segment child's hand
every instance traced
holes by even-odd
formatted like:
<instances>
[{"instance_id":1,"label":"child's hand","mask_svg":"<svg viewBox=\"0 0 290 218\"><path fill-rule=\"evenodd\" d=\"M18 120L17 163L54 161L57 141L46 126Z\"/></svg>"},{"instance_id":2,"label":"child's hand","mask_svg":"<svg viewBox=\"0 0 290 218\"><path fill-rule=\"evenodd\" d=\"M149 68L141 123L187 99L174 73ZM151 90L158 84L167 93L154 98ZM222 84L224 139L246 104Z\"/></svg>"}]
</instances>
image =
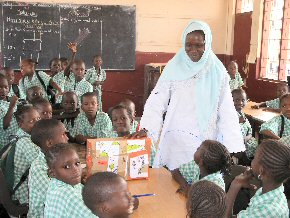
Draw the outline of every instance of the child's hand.
<instances>
[{"instance_id":1,"label":"child's hand","mask_svg":"<svg viewBox=\"0 0 290 218\"><path fill-rule=\"evenodd\" d=\"M141 129L141 130L128 136L128 138L136 139L141 138L147 137L147 130L145 129Z\"/></svg>"},{"instance_id":2,"label":"child's hand","mask_svg":"<svg viewBox=\"0 0 290 218\"><path fill-rule=\"evenodd\" d=\"M17 102L19 98L15 95L11 97L10 102L10 106L14 108L17 104Z\"/></svg>"},{"instance_id":3,"label":"child's hand","mask_svg":"<svg viewBox=\"0 0 290 218\"><path fill-rule=\"evenodd\" d=\"M134 210L138 209L139 205L139 199L137 198L133 198L133 206L134 206L133 210Z\"/></svg>"},{"instance_id":4,"label":"child's hand","mask_svg":"<svg viewBox=\"0 0 290 218\"><path fill-rule=\"evenodd\" d=\"M236 177L235 178L233 182L233 185L239 188L246 188L253 189L253 190L257 188L255 185L251 184L250 185L250 181L253 177L254 179L254 176L251 169L248 168L245 172Z\"/></svg>"},{"instance_id":5,"label":"child's hand","mask_svg":"<svg viewBox=\"0 0 290 218\"><path fill-rule=\"evenodd\" d=\"M54 96L57 98L60 96L61 96L65 93L61 92L56 92L58 93Z\"/></svg>"},{"instance_id":6,"label":"child's hand","mask_svg":"<svg viewBox=\"0 0 290 218\"><path fill-rule=\"evenodd\" d=\"M260 105L254 105L250 107L253 109L259 109L260 107Z\"/></svg>"},{"instance_id":7,"label":"child's hand","mask_svg":"<svg viewBox=\"0 0 290 218\"><path fill-rule=\"evenodd\" d=\"M242 117L239 118L239 123L245 123L247 121Z\"/></svg>"},{"instance_id":8,"label":"child's hand","mask_svg":"<svg viewBox=\"0 0 290 218\"><path fill-rule=\"evenodd\" d=\"M77 44L72 42L69 42L67 45L67 47L73 52L71 53L76 53L77 51Z\"/></svg>"}]
</instances>

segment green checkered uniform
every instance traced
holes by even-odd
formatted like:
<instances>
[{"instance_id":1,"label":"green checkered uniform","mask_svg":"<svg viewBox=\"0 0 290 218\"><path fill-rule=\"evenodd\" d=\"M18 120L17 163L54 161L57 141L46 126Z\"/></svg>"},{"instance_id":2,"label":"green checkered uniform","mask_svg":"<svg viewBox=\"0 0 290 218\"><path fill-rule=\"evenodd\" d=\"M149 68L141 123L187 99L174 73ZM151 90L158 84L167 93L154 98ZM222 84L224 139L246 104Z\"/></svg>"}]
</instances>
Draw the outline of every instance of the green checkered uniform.
<instances>
[{"instance_id":1,"label":"green checkered uniform","mask_svg":"<svg viewBox=\"0 0 290 218\"><path fill-rule=\"evenodd\" d=\"M290 146L290 136L286 136L288 137L283 137L278 141L285 145Z\"/></svg>"},{"instance_id":2,"label":"green checkered uniform","mask_svg":"<svg viewBox=\"0 0 290 218\"><path fill-rule=\"evenodd\" d=\"M187 182L188 184L192 184L201 180L207 180L212 182L218 185L225 190L225 184L222 175L219 171L215 173L208 175L200 179L200 170L198 165L196 164L194 160L180 166L179 171L184 178Z\"/></svg>"},{"instance_id":3,"label":"green checkered uniform","mask_svg":"<svg viewBox=\"0 0 290 218\"><path fill-rule=\"evenodd\" d=\"M280 109L280 100L281 99L277 98L276 99L268 101L266 101L266 106L273 109Z\"/></svg>"},{"instance_id":4,"label":"green checkered uniform","mask_svg":"<svg viewBox=\"0 0 290 218\"><path fill-rule=\"evenodd\" d=\"M30 167L32 163L37 157L40 151L40 148L31 141L30 136L29 134L25 132L21 129L19 129L17 133L18 137L26 136L28 137L25 137L21 138L17 141L15 149L14 164L14 187L17 185L25 171ZM18 188L13 197L18 200L21 204L26 203L28 203L28 184L27 179L26 179L19 188Z\"/></svg>"},{"instance_id":5,"label":"green checkered uniform","mask_svg":"<svg viewBox=\"0 0 290 218\"><path fill-rule=\"evenodd\" d=\"M75 130L72 129L74 129L74 125L73 124L75 123L75 119L72 124L71 120L66 119L62 121L64 122L63 123L66 129L69 133L71 133Z\"/></svg>"},{"instance_id":6,"label":"green checkered uniform","mask_svg":"<svg viewBox=\"0 0 290 218\"><path fill-rule=\"evenodd\" d=\"M87 81L86 80L84 77L82 80L78 82L74 81L74 82L68 84L68 91L72 91L75 92L78 97L79 105L81 105L81 96L86 93L89 92L93 92L93 86Z\"/></svg>"},{"instance_id":7,"label":"green checkered uniform","mask_svg":"<svg viewBox=\"0 0 290 218\"><path fill-rule=\"evenodd\" d=\"M230 79L229 83L231 91L233 91L235 89L241 88L244 84L243 80L239 72L237 72L234 79Z\"/></svg>"},{"instance_id":8,"label":"green checkered uniform","mask_svg":"<svg viewBox=\"0 0 290 218\"><path fill-rule=\"evenodd\" d=\"M245 152L248 158L253 158L256 151L258 144L257 140L253 137L252 138L248 140L245 144L246 150ZM242 117L246 120L245 121L244 123L240 123L241 130L243 137L245 137L251 134L252 134L252 129L251 125L246 117L244 113L240 114L238 112L239 117L243 116Z\"/></svg>"},{"instance_id":9,"label":"green checkered uniform","mask_svg":"<svg viewBox=\"0 0 290 218\"><path fill-rule=\"evenodd\" d=\"M74 186L72 186L54 178L52 178L49 185L46 196L44 214L45 218L84 218L97 217L91 213L91 212L86 206L83 201L82 197L82 193L83 185L79 184Z\"/></svg>"},{"instance_id":10,"label":"green checkered uniform","mask_svg":"<svg viewBox=\"0 0 290 218\"><path fill-rule=\"evenodd\" d=\"M75 80L75 79L72 73L70 73L68 77L64 75L64 71L61 71L52 77L53 81L60 87L63 92L67 91L71 91L67 88L71 87ZM56 103L61 103L62 97L63 96L59 96L56 100Z\"/></svg>"},{"instance_id":11,"label":"green checkered uniform","mask_svg":"<svg viewBox=\"0 0 290 218\"><path fill-rule=\"evenodd\" d=\"M288 207L287 200L283 192L284 188L282 184L281 186L271 191L264 194L262 194L262 188L258 189L256 193L251 199L249 205L246 210L243 210L237 214L237 218L288 218L289 216L289 211Z\"/></svg>"},{"instance_id":12,"label":"green checkered uniform","mask_svg":"<svg viewBox=\"0 0 290 218\"><path fill-rule=\"evenodd\" d=\"M106 74L105 70L101 69L101 68L98 70L97 71L95 67L92 68L87 70L85 77L85 79L93 85L96 81L100 82L104 82L106 79ZM98 99L99 111L102 111L102 85L98 85L95 90L97 94ZM98 72L99 70L99 74Z\"/></svg>"},{"instance_id":13,"label":"green checkered uniform","mask_svg":"<svg viewBox=\"0 0 290 218\"><path fill-rule=\"evenodd\" d=\"M45 198L48 187L50 180L47 173L48 173L48 168L44 153L40 151L38 156L32 163L30 168L28 181L29 189L29 211L27 217L30 218L37 218L44 217L44 208Z\"/></svg>"},{"instance_id":14,"label":"green checkered uniform","mask_svg":"<svg viewBox=\"0 0 290 218\"><path fill-rule=\"evenodd\" d=\"M14 92L11 85L8 95L9 99L10 98L16 94ZM21 99L25 99L25 98L21 90L19 89L20 99L21 97ZM14 85L16 85L15 83ZM18 87L19 88L19 85Z\"/></svg>"},{"instance_id":15,"label":"green checkered uniform","mask_svg":"<svg viewBox=\"0 0 290 218\"><path fill-rule=\"evenodd\" d=\"M134 120L133 119L133 123L131 127L131 131L132 133L136 132L139 124L138 121Z\"/></svg>"},{"instance_id":16,"label":"green checkered uniform","mask_svg":"<svg viewBox=\"0 0 290 218\"><path fill-rule=\"evenodd\" d=\"M281 131L282 120L281 116L277 116L262 124L261 127L260 132L264 130L268 130L275 134L275 135L279 136ZM290 119L287 119L284 115L284 121L285 121L284 125L284 129L282 137L285 137L290 135Z\"/></svg>"},{"instance_id":17,"label":"green checkered uniform","mask_svg":"<svg viewBox=\"0 0 290 218\"><path fill-rule=\"evenodd\" d=\"M84 112L81 112L78 116L75 121L74 127L71 135L74 137L77 135L81 135L90 137L101 138L107 138L111 137L112 129L112 125L111 121L109 117L106 113L102 112L97 112L95 120L93 127L88 120Z\"/></svg>"},{"instance_id":18,"label":"green checkered uniform","mask_svg":"<svg viewBox=\"0 0 290 218\"><path fill-rule=\"evenodd\" d=\"M12 120L8 128L4 130L3 125L4 118L9 108L10 103L6 101L0 100L0 148L1 148L9 142L9 136L12 135L16 135L17 132L19 128L18 124L13 114ZM14 111L16 111L16 107L15 106Z\"/></svg>"},{"instance_id":19,"label":"green checkered uniform","mask_svg":"<svg viewBox=\"0 0 290 218\"><path fill-rule=\"evenodd\" d=\"M31 81L29 80L27 76L23 77L19 82L19 88L23 94L24 96L22 97L26 98L26 95L27 89L33 86L37 86L41 88L43 91L43 97L48 99L47 93L45 89L47 88L50 82L51 78L49 75L42 71L39 71L38 73L40 78L42 79L44 83L46 88L44 89L43 85L41 83L38 79L36 75L36 73L34 73L32 78Z\"/></svg>"}]
</instances>

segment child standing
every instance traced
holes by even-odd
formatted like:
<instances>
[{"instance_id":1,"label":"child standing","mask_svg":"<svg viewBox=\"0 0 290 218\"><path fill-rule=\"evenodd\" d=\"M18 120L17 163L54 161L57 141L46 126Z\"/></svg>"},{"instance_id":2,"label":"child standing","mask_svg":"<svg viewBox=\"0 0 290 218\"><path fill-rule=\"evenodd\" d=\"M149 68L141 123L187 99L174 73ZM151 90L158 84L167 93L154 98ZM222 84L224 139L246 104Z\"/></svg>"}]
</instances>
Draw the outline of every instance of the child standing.
<instances>
[{"instance_id":1,"label":"child standing","mask_svg":"<svg viewBox=\"0 0 290 218\"><path fill-rule=\"evenodd\" d=\"M112 125L111 121L109 117L106 113L98 111L98 103L96 93L92 92L88 92L83 94L81 98L81 108L83 111L83 113L80 113L75 121L75 124L72 136L75 138L78 143L84 144L88 138L105 138L110 137L112 129Z\"/></svg>"},{"instance_id":2,"label":"child standing","mask_svg":"<svg viewBox=\"0 0 290 218\"><path fill-rule=\"evenodd\" d=\"M5 145L9 142L9 137L10 135L14 135L17 133L18 129L18 125L15 118L13 114L16 109L17 105L18 97L14 95L10 98L10 102L8 101L9 85L7 80L6 77L1 74L0 75L0 148Z\"/></svg>"},{"instance_id":3,"label":"child standing","mask_svg":"<svg viewBox=\"0 0 290 218\"><path fill-rule=\"evenodd\" d=\"M83 201L82 196L82 192L83 186L81 182L82 169L79 157L74 147L70 144L57 144L49 149L46 153L46 159L48 167L48 173L51 178L47 192L45 202L44 217L49 218L61 217L66 218L72 218L70 217L79 218L83 218L96 217L91 212L86 206Z\"/></svg>"},{"instance_id":4,"label":"child standing","mask_svg":"<svg viewBox=\"0 0 290 218\"><path fill-rule=\"evenodd\" d=\"M99 55L97 55L93 57L93 63L94 67L90 69L88 69L85 76L86 80L92 84L94 89L94 91L96 91L98 99L99 107L99 111L102 111L102 85L106 79L106 71L101 68L102 62L103 64L102 57Z\"/></svg>"},{"instance_id":5,"label":"child standing","mask_svg":"<svg viewBox=\"0 0 290 218\"><path fill-rule=\"evenodd\" d=\"M37 110L39 114L41 119L51 119L52 117L52 107L50 103L47 99L41 98L37 99L35 99L32 103L32 104L36 110Z\"/></svg>"},{"instance_id":6,"label":"child standing","mask_svg":"<svg viewBox=\"0 0 290 218\"><path fill-rule=\"evenodd\" d=\"M196 182L200 180L206 180L211 181L220 186L225 191L225 185L222 174L227 173L231 164L231 159L230 154L225 146L220 143L216 141L210 140L205 140L197 150L194 155L194 160L186 164L181 165L181 167L172 171L172 175L175 180L179 183L181 187L178 191L186 195L188 194L188 191L191 184Z\"/></svg>"},{"instance_id":7,"label":"child standing","mask_svg":"<svg viewBox=\"0 0 290 218\"><path fill-rule=\"evenodd\" d=\"M33 86L27 89L26 97L26 100L30 103L31 103L35 100L41 98L43 98L43 90L38 86Z\"/></svg>"},{"instance_id":8,"label":"child standing","mask_svg":"<svg viewBox=\"0 0 290 218\"><path fill-rule=\"evenodd\" d=\"M88 178L83 190L82 194L84 202L89 209L97 216L100 218L112 218L116 217L121 218L128 218L133 213L135 200L131 195L128 190L128 186L126 181L122 177L117 174L110 172L101 172L95 174Z\"/></svg>"},{"instance_id":9,"label":"child standing","mask_svg":"<svg viewBox=\"0 0 290 218\"><path fill-rule=\"evenodd\" d=\"M72 71L74 75L74 81L67 90L72 91L76 93L78 97L79 101L79 104L81 104L80 100L82 95L88 92L93 92L93 86L84 78L85 72L85 63L81 60L75 60L72 65Z\"/></svg>"},{"instance_id":10,"label":"child standing","mask_svg":"<svg viewBox=\"0 0 290 218\"><path fill-rule=\"evenodd\" d=\"M245 152L246 156L245 158L243 154L240 158L243 163L238 162L242 165L249 163L251 159L253 159L258 144L257 140L253 137L252 136L252 128L248 120L245 115L242 111L245 106L246 106L247 98L246 92L242 89L236 89L232 91L232 95L235 107L239 117L239 121L244 139L245 147L246 147L246 151ZM244 160L243 162L242 159L246 159L249 161Z\"/></svg>"},{"instance_id":11,"label":"child standing","mask_svg":"<svg viewBox=\"0 0 290 218\"><path fill-rule=\"evenodd\" d=\"M247 209L242 211L237 214L237 217L241 218L246 217L260 217L275 218L279 217L283 218L289 217L289 211L286 197L283 192L284 191L283 182L287 180L290 176L290 147L284 145L274 140L264 140L259 146L251 165L253 170L248 170L235 178L231 185L226 197L227 210L226 217L232 217L232 209L237 195L241 188L249 188L256 189L250 182L251 179L255 177L262 181L262 187L256 191L256 194L252 197Z\"/></svg>"},{"instance_id":12,"label":"child standing","mask_svg":"<svg viewBox=\"0 0 290 218\"><path fill-rule=\"evenodd\" d=\"M63 124L59 121L54 119L50 119L46 120L41 120L36 123L32 130L31 134L31 138L32 142L39 146L41 150L37 158L32 162L29 173L29 208L28 217L44 217L44 208L45 198L48 187L50 180L47 174L48 167L45 158L45 153L53 146L60 143L68 143L68 138L66 134L66 129Z\"/></svg>"},{"instance_id":13,"label":"child standing","mask_svg":"<svg viewBox=\"0 0 290 218\"><path fill-rule=\"evenodd\" d=\"M214 218L219 217L224 218L226 210L226 194L224 190L220 187L214 183L209 181L204 180L195 183L191 186L188 197L187 204L188 218L201 218L205 217L210 218Z\"/></svg>"},{"instance_id":14,"label":"child standing","mask_svg":"<svg viewBox=\"0 0 290 218\"><path fill-rule=\"evenodd\" d=\"M23 94L21 93L19 88L17 84L13 83L15 82L15 77L14 70L12 68L8 67L4 67L2 71L1 69L1 73L3 73L3 75L7 78L9 86L9 92L8 97L10 98L15 95L19 98L23 98Z\"/></svg>"},{"instance_id":15,"label":"child standing","mask_svg":"<svg viewBox=\"0 0 290 218\"><path fill-rule=\"evenodd\" d=\"M257 109L264 107L267 107L263 110L267 111L271 111L281 113L280 106L281 97L289 92L289 88L287 83L281 83L277 85L276 94L277 98L273 100L268 101L260 103L256 105L252 106L252 108Z\"/></svg>"},{"instance_id":16,"label":"child standing","mask_svg":"<svg viewBox=\"0 0 290 218\"><path fill-rule=\"evenodd\" d=\"M44 72L43 71L35 72L36 63L31 59L23 59L21 62L21 72L23 76L19 83L19 87L22 93L26 93L27 89L33 86L38 86L42 88L44 95L45 98L48 98L47 93L47 89L50 84L54 89L58 90L58 95L62 95L62 91L61 89L51 78L51 77Z\"/></svg>"},{"instance_id":17,"label":"child standing","mask_svg":"<svg viewBox=\"0 0 290 218\"><path fill-rule=\"evenodd\" d=\"M135 120L136 112L135 107L135 103L129 99L126 99L121 102L120 101L120 105L121 105L128 108L132 116L133 120L132 127L131 131L133 132L137 132L139 129L139 123Z\"/></svg>"},{"instance_id":18,"label":"child standing","mask_svg":"<svg viewBox=\"0 0 290 218\"><path fill-rule=\"evenodd\" d=\"M283 137L286 137L290 135L290 94L286 94L281 97L280 102L280 107L282 114L283 115L277 116L275 117L265 123L264 122L261 126L260 133L265 136L274 139L278 140Z\"/></svg>"},{"instance_id":19,"label":"child standing","mask_svg":"<svg viewBox=\"0 0 290 218\"><path fill-rule=\"evenodd\" d=\"M239 72L238 71L238 65L236 61L231 61L227 68L229 76L230 74L230 79L229 83L231 91L235 89L241 88L244 84L243 80Z\"/></svg>"},{"instance_id":20,"label":"child standing","mask_svg":"<svg viewBox=\"0 0 290 218\"><path fill-rule=\"evenodd\" d=\"M28 176L28 171L32 162L36 159L39 153L39 148L31 140L30 135L33 127L36 122L40 120L40 116L36 109L29 105L24 105L26 106L19 107L15 113L16 118L20 128L17 133L17 135L20 139L16 143L14 159L14 187L19 183L22 176L26 174ZM28 203L28 187L27 176L25 180L16 191L14 195L15 199L19 200L20 204Z\"/></svg>"}]
</instances>

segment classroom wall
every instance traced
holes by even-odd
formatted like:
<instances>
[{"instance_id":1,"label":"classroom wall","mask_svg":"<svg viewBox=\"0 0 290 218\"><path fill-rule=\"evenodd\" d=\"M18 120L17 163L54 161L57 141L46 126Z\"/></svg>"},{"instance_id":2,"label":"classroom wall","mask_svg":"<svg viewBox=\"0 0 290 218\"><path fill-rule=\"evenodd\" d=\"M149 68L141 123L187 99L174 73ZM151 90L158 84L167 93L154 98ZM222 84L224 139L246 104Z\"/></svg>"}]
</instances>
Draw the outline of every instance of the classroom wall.
<instances>
[{"instance_id":1,"label":"classroom wall","mask_svg":"<svg viewBox=\"0 0 290 218\"><path fill-rule=\"evenodd\" d=\"M136 5L136 28L137 32L136 53L136 69L133 71L119 71L107 72L107 80L103 87L104 108L106 111L109 107L118 103L120 99L129 98L136 102L137 115L142 115L143 105L144 79L144 64L155 62L157 63L166 62L171 59L181 46L181 36L184 28L191 19L199 19L208 22L211 27L213 34L213 50L222 61L226 61L232 53L233 38L234 12L235 5L234 0L183 0L179 1L173 0L134 0L83 0L80 4L95 4L118 5ZM46 0L39 0L36 2L62 3L72 3L76 4L80 2L76 0L54 0L50 1ZM35 2L31 0L25 2Z\"/></svg>"}]
</instances>

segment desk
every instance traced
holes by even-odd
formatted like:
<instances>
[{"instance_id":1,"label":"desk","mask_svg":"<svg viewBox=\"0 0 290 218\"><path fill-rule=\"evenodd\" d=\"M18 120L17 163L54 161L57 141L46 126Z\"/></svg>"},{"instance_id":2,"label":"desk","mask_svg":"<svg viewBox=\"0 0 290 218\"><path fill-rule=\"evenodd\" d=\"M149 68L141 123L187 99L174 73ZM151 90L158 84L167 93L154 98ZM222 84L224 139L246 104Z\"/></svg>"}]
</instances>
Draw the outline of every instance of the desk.
<instances>
[{"instance_id":1,"label":"desk","mask_svg":"<svg viewBox=\"0 0 290 218\"><path fill-rule=\"evenodd\" d=\"M172 178L170 172L164 168L160 168L156 169L150 169L149 180L138 180L128 181L129 190L133 195L138 194L155 193L155 196L147 197L143 197L139 198L140 203L138 209L133 213L132 218L174 218L178 217L185 218L187 213L186 210L186 198L179 194L175 193L179 186Z\"/></svg>"}]
</instances>

